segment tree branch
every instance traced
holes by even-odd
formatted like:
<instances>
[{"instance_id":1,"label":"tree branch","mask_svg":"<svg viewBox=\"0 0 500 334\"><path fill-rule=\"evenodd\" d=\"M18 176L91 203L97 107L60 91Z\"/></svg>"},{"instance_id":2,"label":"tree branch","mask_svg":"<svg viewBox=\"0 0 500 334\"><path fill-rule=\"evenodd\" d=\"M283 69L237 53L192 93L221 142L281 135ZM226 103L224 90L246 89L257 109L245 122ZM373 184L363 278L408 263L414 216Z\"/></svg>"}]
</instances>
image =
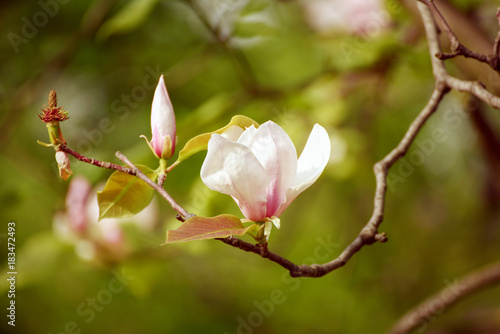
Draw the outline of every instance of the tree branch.
<instances>
[{"instance_id":1,"label":"tree branch","mask_svg":"<svg viewBox=\"0 0 500 334\"><path fill-rule=\"evenodd\" d=\"M453 58L457 56L463 56L467 58L472 58L489 65L494 70L500 74L500 61L498 52L500 41L500 30L492 48L493 54L485 55L471 50L461 43L435 4L433 0L417 0L419 1L427 6L432 13L433 17L437 20L449 39L451 52L449 53L443 53L441 50L435 53L436 57L442 60Z\"/></svg>"},{"instance_id":2,"label":"tree branch","mask_svg":"<svg viewBox=\"0 0 500 334\"><path fill-rule=\"evenodd\" d=\"M176 219L183 221L190 218L194 216L194 215L188 212L183 208L168 194L164 188L150 179L125 156L121 152L117 151L115 155L132 169L134 175L146 183L154 189L171 205L173 209L179 213L180 217L178 215Z\"/></svg>"},{"instance_id":3,"label":"tree branch","mask_svg":"<svg viewBox=\"0 0 500 334\"><path fill-rule=\"evenodd\" d=\"M460 80L449 75L446 71L443 61L433 56L440 52L440 48L437 29L430 10L434 10L434 13L449 30L445 29L451 38L456 38L444 19L434 5L432 0L420 0L419 8L423 19L428 41L435 83L434 89L427 103L410 125L404 136L396 147L392 150L381 160L373 165L376 182L373 211L369 220L352 243L348 245L338 257L324 264L298 265L268 250L267 245L254 245L232 236L225 238L217 239L227 244L245 251L254 253L278 264L289 271L292 277L320 277L345 265L353 255L366 245L370 245L376 242L387 242L386 233L379 233L378 229L383 220L387 187L387 176L392 166L408 152L409 148L422 128L430 117L437 109L441 101L451 88L470 93L494 107L500 108L500 98L490 93L478 82ZM72 155L79 160L101 167L118 170L138 177L156 190L179 214L177 218L182 221L194 216L181 207L162 187L147 177L121 153L117 151L116 156L130 167L129 168L84 157L61 144L60 149ZM422 3L428 4L428 8Z\"/></svg>"},{"instance_id":4,"label":"tree branch","mask_svg":"<svg viewBox=\"0 0 500 334\"><path fill-rule=\"evenodd\" d=\"M407 132L399 144L387 155L373 166L377 184L374 199L374 209L370 219L353 242L345 248L343 252L335 259L325 264L301 265L297 265L286 259L276 254L266 250L264 253L259 245L253 245L233 237L228 237L220 240L234 247L247 251L255 253L280 265L289 271L292 277L321 277L345 265L353 255L366 245L370 245L377 241L382 243L387 241L386 233L379 233L378 228L382 222L385 204L385 198L387 187L387 176L390 169L397 161L405 155L416 136L429 117L435 112L440 102L447 91L446 86L440 84L436 86L428 103L412 123Z\"/></svg>"},{"instance_id":5,"label":"tree branch","mask_svg":"<svg viewBox=\"0 0 500 334\"><path fill-rule=\"evenodd\" d=\"M377 241L382 242L388 241L384 233L379 233L378 229L383 220L387 182L387 176L392 166L405 155L419 132L429 118L437 109L445 94L452 89L470 93L495 108L500 108L500 98L492 94L478 82L461 80L453 77L448 74L442 60L434 56L440 52L440 47L438 33L432 13L436 14L448 33L449 37L458 41L442 16L434 5L433 1L421 0L422 4L418 4L425 27L434 75L436 83L431 96L427 104L411 124L403 138L395 148L381 160L374 165L374 171L376 179L376 189L374 199L374 209L370 219L353 242L345 248L343 252L335 259L325 264L297 265L286 259L267 250L263 251L260 246L250 244L234 237L218 239L234 247L260 255L280 265L289 271L292 277L320 277L345 265L353 255L366 245L370 245Z\"/></svg>"},{"instance_id":6,"label":"tree branch","mask_svg":"<svg viewBox=\"0 0 500 334\"><path fill-rule=\"evenodd\" d=\"M136 176L154 189L167 201L178 214L176 218L181 221L184 221L194 216L194 215L188 212L177 203L166 191L161 185L154 182L149 178L126 157L120 151L116 152L116 156L122 161L130 167L126 167L108 162L105 162L90 158L80 154L63 144L60 144L55 147L55 151L62 151L73 156L78 160L102 168L111 169Z\"/></svg>"},{"instance_id":7,"label":"tree branch","mask_svg":"<svg viewBox=\"0 0 500 334\"><path fill-rule=\"evenodd\" d=\"M59 144L55 149L57 151L62 151L67 153L71 155L78 160L98 167L115 170L132 175L136 175L134 171L130 168L122 166L108 162L105 162L88 157L80 154L63 144Z\"/></svg>"},{"instance_id":8,"label":"tree branch","mask_svg":"<svg viewBox=\"0 0 500 334\"><path fill-rule=\"evenodd\" d=\"M447 287L428 298L411 310L406 313L393 327L389 333L392 334L402 334L410 332L418 327L425 328L429 322L442 312L463 299L489 286L500 283L500 261L487 267L472 273L454 282L451 286L447 282Z\"/></svg>"},{"instance_id":9,"label":"tree branch","mask_svg":"<svg viewBox=\"0 0 500 334\"><path fill-rule=\"evenodd\" d=\"M425 326L445 309L451 306L459 301L483 288L493 284L500 283L500 262L499 262L465 277L454 284L456 286L450 295L451 288L448 286L436 294L428 298L413 309L407 312L393 327L389 333L392 334L399 334L408 333L420 326ZM441 60L431 56L436 83L441 83L448 89L455 89L462 92L467 92L475 96L495 108L500 108L500 98L492 94L484 88L484 86L478 82L466 81L460 80L451 76L447 73ZM422 0L418 0L424 4L417 4L423 20L431 55L439 53L438 31L433 21L433 13L443 24L444 18L436 14L436 10L432 0L428 1ZM498 47L496 40L495 45L496 52Z\"/></svg>"}]
</instances>

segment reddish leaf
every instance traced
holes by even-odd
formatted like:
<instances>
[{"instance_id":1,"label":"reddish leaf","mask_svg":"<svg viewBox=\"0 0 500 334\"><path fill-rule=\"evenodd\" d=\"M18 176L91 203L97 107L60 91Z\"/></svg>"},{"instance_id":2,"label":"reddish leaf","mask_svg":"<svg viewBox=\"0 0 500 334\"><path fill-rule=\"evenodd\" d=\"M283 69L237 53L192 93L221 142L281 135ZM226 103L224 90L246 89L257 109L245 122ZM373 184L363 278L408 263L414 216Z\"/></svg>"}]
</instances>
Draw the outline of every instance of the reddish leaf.
<instances>
[{"instance_id":1,"label":"reddish leaf","mask_svg":"<svg viewBox=\"0 0 500 334\"><path fill-rule=\"evenodd\" d=\"M253 225L244 228L244 226L239 218L232 215L224 214L214 217L194 217L187 220L177 229L167 231L167 239L166 243L183 242L188 241L208 239L219 238L223 238L232 235L243 236Z\"/></svg>"}]
</instances>

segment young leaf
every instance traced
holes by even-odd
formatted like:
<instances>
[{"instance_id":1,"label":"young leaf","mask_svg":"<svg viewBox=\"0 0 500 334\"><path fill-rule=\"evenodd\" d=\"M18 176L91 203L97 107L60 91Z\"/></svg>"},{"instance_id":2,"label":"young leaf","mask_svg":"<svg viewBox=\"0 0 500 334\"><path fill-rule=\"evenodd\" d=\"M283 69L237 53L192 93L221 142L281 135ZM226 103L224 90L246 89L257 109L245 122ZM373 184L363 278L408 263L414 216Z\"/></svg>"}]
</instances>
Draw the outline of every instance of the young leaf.
<instances>
[{"instance_id":1,"label":"young leaf","mask_svg":"<svg viewBox=\"0 0 500 334\"><path fill-rule=\"evenodd\" d=\"M135 176L116 171L108 179L103 190L98 191L97 196L99 208L99 219L108 218L124 218L132 216L143 210L150 202L154 193L154 189ZM153 172L146 166L136 165L147 176L155 182L157 174Z\"/></svg>"},{"instance_id":2,"label":"young leaf","mask_svg":"<svg viewBox=\"0 0 500 334\"><path fill-rule=\"evenodd\" d=\"M171 243L208 239L219 238L223 238L232 235L242 236L250 230L253 226L244 227L244 226L239 218L232 215L224 214L214 217L193 217L185 221L180 227L175 230L171 230L167 231L167 239L166 243Z\"/></svg>"},{"instance_id":3,"label":"young leaf","mask_svg":"<svg viewBox=\"0 0 500 334\"><path fill-rule=\"evenodd\" d=\"M97 33L97 39L101 41L106 39L113 34L122 33L132 30L146 21L159 0L132 0L125 4L123 8L108 20L102 24Z\"/></svg>"},{"instance_id":4,"label":"young leaf","mask_svg":"<svg viewBox=\"0 0 500 334\"><path fill-rule=\"evenodd\" d=\"M201 134L193 138L188 141L180 152L177 161L175 162L176 164L188 158L198 152L207 149L208 142L211 137L211 135L215 133L220 134L224 132L228 128L233 125L236 125L244 129L253 125L256 127L260 126L257 122L245 116L241 115L237 115L232 117L231 121L225 126L215 131L207 133Z\"/></svg>"}]
</instances>

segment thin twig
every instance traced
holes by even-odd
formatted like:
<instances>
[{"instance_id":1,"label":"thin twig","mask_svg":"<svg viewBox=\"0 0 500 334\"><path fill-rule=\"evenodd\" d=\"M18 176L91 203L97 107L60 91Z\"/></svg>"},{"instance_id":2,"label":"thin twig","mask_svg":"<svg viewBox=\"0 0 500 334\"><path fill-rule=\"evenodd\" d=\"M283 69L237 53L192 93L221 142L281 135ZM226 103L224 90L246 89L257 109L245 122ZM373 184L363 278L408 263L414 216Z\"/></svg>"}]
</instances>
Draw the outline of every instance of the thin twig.
<instances>
[{"instance_id":1,"label":"thin twig","mask_svg":"<svg viewBox=\"0 0 500 334\"><path fill-rule=\"evenodd\" d=\"M438 33L430 9L435 7L427 7L423 4L419 4L427 36L433 71L436 82L435 87L427 104L414 120L400 143L385 157L374 165L374 171L376 179L376 189L374 199L374 209L370 219L353 242L335 259L325 264L303 265L297 265L274 253L270 252L263 254L261 249L257 246L242 241L236 238L230 237L220 240L234 247L258 254L280 265L289 271L292 277L319 277L345 265L351 257L363 247L378 241L384 243L387 239L384 233L379 233L378 229L383 220L383 216L385 204L385 198L387 187L387 176L390 169L395 163L405 155L415 138L429 118L437 109L444 96L451 88L464 92L468 92L496 108L500 108L500 98L490 93L479 82L460 80L450 76L446 71L443 61L433 56L440 52ZM420 1L424 3L434 3L427 1ZM454 36L452 31L449 36Z\"/></svg>"},{"instance_id":2,"label":"thin twig","mask_svg":"<svg viewBox=\"0 0 500 334\"><path fill-rule=\"evenodd\" d=\"M499 31L496 38L494 42L493 51L493 55L497 57L497 58L500 57L500 30ZM496 15L498 21L499 27L500 28L500 8L499 8Z\"/></svg>"},{"instance_id":3,"label":"thin twig","mask_svg":"<svg viewBox=\"0 0 500 334\"><path fill-rule=\"evenodd\" d=\"M500 261L470 274L461 279L457 280L451 285L448 283L446 287L437 293L428 298L411 310L406 313L393 327L389 333L392 334L404 334L410 332L418 327L426 329L428 323L445 310L465 298L489 286L500 283Z\"/></svg>"},{"instance_id":4,"label":"thin twig","mask_svg":"<svg viewBox=\"0 0 500 334\"><path fill-rule=\"evenodd\" d=\"M166 179L167 175L166 173L163 173L159 175L157 183L160 187L163 187L163 185Z\"/></svg>"},{"instance_id":5,"label":"thin twig","mask_svg":"<svg viewBox=\"0 0 500 334\"><path fill-rule=\"evenodd\" d=\"M436 79L436 84L432 94L427 104L411 124L404 137L396 147L380 161L374 165L374 171L376 179L376 189L374 199L374 207L372 215L370 219L353 242L335 259L325 264L301 265L297 265L276 254L269 252L263 256L259 247L255 246L232 237L221 239L225 243L238 248L258 254L269 259L287 269L292 277L320 277L326 274L345 265L353 255L366 245L372 244L375 242L383 242L388 241L384 233L379 233L378 229L383 220L384 209L385 205L385 198L387 187L387 176L390 169L395 163L405 155L420 130L429 118L436 110L444 96L449 90L446 84L447 75L443 62L432 56L435 52L439 50L439 42L436 34L430 37L430 48L434 75ZM434 22L431 17L428 17L427 24L435 28Z\"/></svg>"},{"instance_id":6,"label":"thin twig","mask_svg":"<svg viewBox=\"0 0 500 334\"><path fill-rule=\"evenodd\" d=\"M61 144L56 147L56 151L62 151L68 153L74 157L78 160L98 167L115 170L132 175L135 175L135 172L130 168L122 166L108 162L100 161L80 154L66 146Z\"/></svg>"},{"instance_id":7,"label":"thin twig","mask_svg":"<svg viewBox=\"0 0 500 334\"><path fill-rule=\"evenodd\" d=\"M487 286L500 282L500 263L496 263L488 267L473 273L460 280L455 282L453 292L449 286L438 293L430 297L408 312L395 324L389 333L392 334L401 334L410 332L418 327L425 329L429 321L442 313L444 309L448 308L459 301ZM452 88L464 92L468 92L494 107L500 108L500 99L487 91L482 85L477 82L467 81L460 80L450 76L446 71L436 70L436 66L441 67L441 61L431 56L432 59L436 81L443 83L448 88ZM423 21L431 54L435 54L439 49L438 32L432 18L434 13L431 8L421 4L418 5ZM420 1L424 3L428 3L428 1Z\"/></svg>"},{"instance_id":8,"label":"thin twig","mask_svg":"<svg viewBox=\"0 0 500 334\"><path fill-rule=\"evenodd\" d=\"M434 17L439 23L441 27L447 35L450 41L450 47L452 51L457 51L459 48L461 44L456 36L436 6L433 0L417 0L419 1L427 6L432 13Z\"/></svg>"},{"instance_id":9,"label":"thin twig","mask_svg":"<svg viewBox=\"0 0 500 334\"><path fill-rule=\"evenodd\" d=\"M383 221L383 217L385 202L385 196L387 188L387 175L392 165L405 155L416 136L429 117L435 112L440 102L448 90L441 84L436 86L428 103L412 123L407 132L397 147L392 150L388 155L374 165L374 171L377 184L374 199L374 209L370 219L353 242L335 259L325 264L301 265L297 265L286 259L274 253L268 251L266 254L262 254L262 250L257 245L253 245L233 237L224 238L219 240L234 247L255 253L272 261L280 265L289 271L292 277L320 277L325 275L332 271L345 265L353 255L359 251L362 247L378 242L386 242L387 240L385 233L379 233L378 228Z\"/></svg>"},{"instance_id":10,"label":"thin twig","mask_svg":"<svg viewBox=\"0 0 500 334\"><path fill-rule=\"evenodd\" d=\"M345 265L353 255L366 245L370 245L376 242L387 242L386 233L379 233L378 229L383 220L387 187L387 176L392 166L405 155L418 134L429 118L437 109L444 96L452 88L470 93L494 107L500 108L500 99L487 91L484 87L477 82L459 80L448 75L442 60L433 56L441 51L440 50L437 30L429 8L433 8L438 12L431 0L421 0L421 2L433 5L429 7L419 4L427 35L433 70L436 83L428 103L416 117L398 145L381 160L374 165L374 170L376 181L376 186L372 216L352 243L346 247L342 253L335 259L325 264L297 265L275 253L271 252L265 247L254 245L232 236L218 240L237 248L257 254L278 264L289 271L292 277L319 277ZM132 169L126 172L138 177L152 187L165 198L179 214L178 219L182 221L193 216L174 201L172 197L160 186L146 176L121 153L117 151L116 156ZM93 159L86 158L71 150L67 149L65 152L70 153L78 159L102 167L115 169L124 167L108 163L98 163ZM446 23L440 14L436 16ZM452 39L454 35L452 31L450 35Z\"/></svg>"},{"instance_id":11,"label":"thin twig","mask_svg":"<svg viewBox=\"0 0 500 334\"><path fill-rule=\"evenodd\" d=\"M491 68L500 73L500 61L499 57L500 31L493 45L493 53L489 55L481 54L470 49L461 43L435 4L433 0L417 0L426 5L432 13L433 17L437 20L439 24L446 34L450 42L451 53L444 53L441 51L436 52L435 56L441 60L445 60L453 58L457 56L463 56L467 58L472 58L484 63L488 64Z\"/></svg>"},{"instance_id":12,"label":"thin twig","mask_svg":"<svg viewBox=\"0 0 500 334\"><path fill-rule=\"evenodd\" d=\"M194 216L194 215L188 212L183 208L167 193L165 189L150 179L138 168L125 156L121 152L117 151L115 155L122 161L130 167L133 171L135 176L136 176L143 181L156 190L172 207L176 211L182 216L183 220L187 219Z\"/></svg>"},{"instance_id":13,"label":"thin twig","mask_svg":"<svg viewBox=\"0 0 500 334\"><path fill-rule=\"evenodd\" d=\"M230 46L230 36L223 36L220 26L213 26L208 20L205 13L203 13L198 4L191 0L186 1L194 13L212 36L223 49L233 62L237 73L239 76L242 83L248 91L253 92L257 91L257 80L251 65L246 57L240 49Z\"/></svg>"},{"instance_id":14,"label":"thin twig","mask_svg":"<svg viewBox=\"0 0 500 334\"><path fill-rule=\"evenodd\" d=\"M483 84L477 81L468 81L462 80L452 77L448 75L446 78L446 83L449 87L461 92L466 92L470 93L489 105L497 109L500 109L500 97L494 95L487 90L483 85Z\"/></svg>"},{"instance_id":15,"label":"thin twig","mask_svg":"<svg viewBox=\"0 0 500 334\"><path fill-rule=\"evenodd\" d=\"M194 215L188 212L179 205L175 201L166 191L162 186L154 182L150 179L126 157L120 152L116 152L116 156L122 161L130 167L126 167L108 162L101 161L87 157L76 152L63 144L61 144L56 147L56 151L62 151L71 155L80 161L91 164L98 167L115 170L135 176L142 180L154 189L171 205L173 209L179 213L178 219L182 221L194 216Z\"/></svg>"}]
</instances>

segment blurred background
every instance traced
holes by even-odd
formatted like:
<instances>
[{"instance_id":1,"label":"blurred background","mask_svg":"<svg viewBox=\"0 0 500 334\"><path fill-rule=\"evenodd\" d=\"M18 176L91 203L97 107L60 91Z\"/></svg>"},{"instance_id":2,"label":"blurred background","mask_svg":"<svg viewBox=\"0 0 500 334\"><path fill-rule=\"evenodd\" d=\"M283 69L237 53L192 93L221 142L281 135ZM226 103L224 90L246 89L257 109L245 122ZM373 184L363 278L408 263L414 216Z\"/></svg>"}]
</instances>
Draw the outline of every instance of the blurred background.
<instances>
[{"instance_id":1,"label":"blurred background","mask_svg":"<svg viewBox=\"0 0 500 334\"><path fill-rule=\"evenodd\" d=\"M1 333L384 333L408 310L433 293L446 288L453 294L457 278L498 259L500 248L500 117L497 111L455 91L447 95L406 156L390 170L385 216L381 231L386 232L390 242L364 247L346 266L321 278L291 279L284 269L267 260L212 240L163 246L167 230L180 226L173 211L158 195L141 215L124 221L106 220L97 223L95 196L111 172L71 160L74 176L66 182L59 179L53 150L37 145L37 140L48 142L46 127L37 117L51 89L57 90L59 105L69 111L70 119L60 124L69 147L93 158L119 163L113 154L119 149L134 162L156 168L157 162L139 135L151 136L149 121L154 87L163 73L177 117L178 148L193 136L225 126L233 115L244 114L261 123L272 119L288 132L300 153L315 122L328 129L332 145L331 160L320 179L291 205L281 217L282 227L271 234L269 249L297 263L324 263L336 257L357 235L372 213L375 182L371 166L395 147L418 112L425 106L434 84L426 41L414 1L351 1L321 0L305 1L231 0L207 1L113 0L92 1L74 0L4 1L0 2L0 161ZM479 293L448 310L440 308L417 331L433 333L500 333L500 286ZM205 155L202 151L176 168L167 178L165 188L188 210L203 217L227 213L242 216L232 198L210 191L200 180L199 171ZM496 0L436 1L462 42L473 50L489 53L498 29ZM7 325L7 222L16 223L16 327ZM500 77L474 60L448 60L448 71L460 78L481 80L493 92L500 93Z\"/></svg>"}]
</instances>

